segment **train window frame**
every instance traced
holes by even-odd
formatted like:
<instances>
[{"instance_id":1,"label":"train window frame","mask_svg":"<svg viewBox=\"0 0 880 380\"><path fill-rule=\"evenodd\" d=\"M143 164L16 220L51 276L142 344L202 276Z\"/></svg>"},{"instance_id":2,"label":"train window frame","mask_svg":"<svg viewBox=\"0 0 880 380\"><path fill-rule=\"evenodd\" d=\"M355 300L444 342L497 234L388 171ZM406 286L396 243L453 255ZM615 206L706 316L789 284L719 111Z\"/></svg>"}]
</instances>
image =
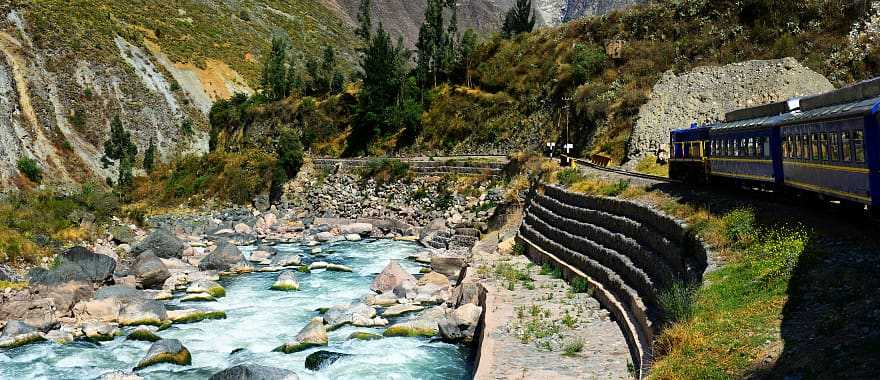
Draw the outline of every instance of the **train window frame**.
<instances>
[{"instance_id":1,"label":"train window frame","mask_svg":"<svg viewBox=\"0 0 880 380\"><path fill-rule=\"evenodd\" d=\"M754 138L749 137L746 141L747 141L747 153L748 157L754 157L756 152L755 153L755 149Z\"/></svg>"},{"instance_id":2,"label":"train window frame","mask_svg":"<svg viewBox=\"0 0 880 380\"><path fill-rule=\"evenodd\" d=\"M840 161L840 140L838 132L833 132L829 134L830 141L829 139L829 155L830 153L829 161L838 162Z\"/></svg>"},{"instance_id":3,"label":"train window frame","mask_svg":"<svg viewBox=\"0 0 880 380\"><path fill-rule=\"evenodd\" d=\"M799 159L802 157L802 147L801 136L801 134L794 135L795 148L794 152L795 152L794 158Z\"/></svg>"},{"instance_id":4,"label":"train window frame","mask_svg":"<svg viewBox=\"0 0 880 380\"><path fill-rule=\"evenodd\" d=\"M810 145L810 159L813 161L820 161L820 155L818 135L817 133L813 133L809 135Z\"/></svg>"},{"instance_id":5,"label":"train window frame","mask_svg":"<svg viewBox=\"0 0 880 380\"><path fill-rule=\"evenodd\" d=\"M841 161L844 162L850 163L854 161L851 139L851 135L850 131L843 131L841 139L842 147L842 152Z\"/></svg>"},{"instance_id":6,"label":"train window frame","mask_svg":"<svg viewBox=\"0 0 880 380\"><path fill-rule=\"evenodd\" d=\"M768 137L761 137L761 145L762 157L765 159L771 159L771 149L770 140L772 140Z\"/></svg>"},{"instance_id":7,"label":"train window frame","mask_svg":"<svg viewBox=\"0 0 880 380\"><path fill-rule=\"evenodd\" d=\"M787 159L792 157L791 156L791 137L790 135L786 135L783 142L783 157Z\"/></svg>"},{"instance_id":8,"label":"train window frame","mask_svg":"<svg viewBox=\"0 0 880 380\"><path fill-rule=\"evenodd\" d=\"M865 143L864 138L864 130L856 130L853 134L853 153L856 163L865 163L866 161Z\"/></svg>"},{"instance_id":9,"label":"train window frame","mask_svg":"<svg viewBox=\"0 0 880 380\"><path fill-rule=\"evenodd\" d=\"M828 136L826 132L818 133L819 139L818 143L819 147L819 161L828 161Z\"/></svg>"}]
</instances>

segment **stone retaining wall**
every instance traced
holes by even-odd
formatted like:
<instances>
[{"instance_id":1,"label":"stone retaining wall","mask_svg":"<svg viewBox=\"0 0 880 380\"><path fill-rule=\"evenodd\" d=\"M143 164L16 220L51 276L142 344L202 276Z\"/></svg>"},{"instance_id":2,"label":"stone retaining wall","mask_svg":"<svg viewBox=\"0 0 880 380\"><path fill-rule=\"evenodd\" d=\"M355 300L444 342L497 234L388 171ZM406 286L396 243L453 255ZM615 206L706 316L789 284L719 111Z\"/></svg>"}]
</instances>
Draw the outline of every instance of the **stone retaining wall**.
<instances>
[{"instance_id":1,"label":"stone retaining wall","mask_svg":"<svg viewBox=\"0 0 880 380\"><path fill-rule=\"evenodd\" d=\"M624 333L630 348L632 359L643 376L650 368L653 356L652 342L659 329L661 313L658 297L660 292L677 282L689 283L701 281L707 266L707 247L690 230L688 225L644 205L629 201L612 198L588 196L567 191L558 187L546 185L543 194L535 192L530 196L525 216L518 235L518 242L526 246L526 253L531 259L540 263L549 262L562 269L566 280L583 277L594 290L598 300L613 314Z\"/></svg>"},{"instance_id":2,"label":"stone retaining wall","mask_svg":"<svg viewBox=\"0 0 880 380\"><path fill-rule=\"evenodd\" d=\"M487 160L447 159L430 160L422 159L398 159L407 164L412 172L428 175L440 175L449 173L462 174L472 174L477 175L482 174L499 175L507 165L507 159ZM333 168L338 166L348 170L365 167L371 159L314 159L313 161L315 166L321 168Z\"/></svg>"}]
</instances>

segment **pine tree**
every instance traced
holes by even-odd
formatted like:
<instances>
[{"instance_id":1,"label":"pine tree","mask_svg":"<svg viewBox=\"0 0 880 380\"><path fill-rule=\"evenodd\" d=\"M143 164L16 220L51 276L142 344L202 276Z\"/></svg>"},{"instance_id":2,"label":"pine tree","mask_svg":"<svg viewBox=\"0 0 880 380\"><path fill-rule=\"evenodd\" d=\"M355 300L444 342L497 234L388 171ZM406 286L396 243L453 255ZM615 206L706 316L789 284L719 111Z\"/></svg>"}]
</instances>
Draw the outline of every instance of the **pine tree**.
<instances>
[{"instance_id":1,"label":"pine tree","mask_svg":"<svg viewBox=\"0 0 880 380\"><path fill-rule=\"evenodd\" d=\"M118 115L111 121L111 127L110 138L104 144L104 155L101 160L105 168L109 167L113 161L119 161L119 171L117 185L122 186L127 186L132 184L132 164L136 155L138 150L136 145L132 143L130 133L125 130Z\"/></svg>"},{"instance_id":2,"label":"pine tree","mask_svg":"<svg viewBox=\"0 0 880 380\"><path fill-rule=\"evenodd\" d=\"M527 33L533 30L535 23L535 16L532 7L532 0L517 0L516 4L506 13L501 32L504 38L510 38L522 33Z\"/></svg>"},{"instance_id":3,"label":"pine tree","mask_svg":"<svg viewBox=\"0 0 880 380\"><path fill-rule=\"evenodd\" d=\"M371 0L361 0L357 17L358 27L355 31L355 34L359 36L367 45L371 40L372 29L371 12Z\"/></svg>"},{"instance_id":4,"label":"pine tree","mask_svg":"<svg viewBox=\"0 0 880 380\"><path fill-rule=\"evenodd\" d=\"M148 148L144 153L143 166L144 169L148 174L152 172L154 167L155 162L155 156L156 150L153 139L151 139Z\"/></svg>"}]
</instances>

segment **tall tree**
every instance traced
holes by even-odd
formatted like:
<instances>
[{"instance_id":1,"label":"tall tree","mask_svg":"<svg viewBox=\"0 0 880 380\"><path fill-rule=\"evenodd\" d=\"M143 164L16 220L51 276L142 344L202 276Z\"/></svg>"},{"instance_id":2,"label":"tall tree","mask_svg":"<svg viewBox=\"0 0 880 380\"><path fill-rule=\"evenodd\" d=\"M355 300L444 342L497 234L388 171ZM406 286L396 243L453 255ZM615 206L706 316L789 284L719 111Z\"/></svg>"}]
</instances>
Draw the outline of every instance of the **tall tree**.
<instances>
[{"instance_id":1,"label":"tall tree","mask_svg":"<svg viewBox=\"0 0 880 380\"><path fill-rule=\"evenodd\" d=\"M357 17L358 27L354 32L366 43L370 43L372 31L371 8L371 0L361 0Z\"/></svg>"},{"instance_id":2,"label":"tall tree","mask_svg":"<svg viewBox=\"0 0 880 380\"><path fill-rule=\"evenodd\" d=\"M288 52L290 48L290 44L287 38L281 35L275 35L272 39L272 46L269 55L265 60L263 70L261 83L264 95L271 100L279 100L285 98L290 95L291 87L291 77L289 73L289 61Z\"/></svg>"},{"instance_id":3,"label":"tall tree","mask_svg":"<svg viewBox=\"0 0 880 380\"><path fill-rule=\"evenodd\" d=\"M451 76L455 70L455 67L458 61L458 32L457 9L455 0L449 0L448 4L451 14L445 37L443 61L444 72L447 78Z\"/></svg>"},{"instance_id":4,"label":"tall tree","mask_svg":"<svg viewBox=\"0 0 880 380\"><path fill-rule=\"evenodd\" d=\"M155 157L156 149L154 144L154 140L151 138L149 145L147 149L144 154L143 165L144 170L149 174L152 172L155 164Z\"/></svg>"},{"instance_id":5,"label":"tall tree","mask_svg":"<svg viewBox=\"0 0 880 380\"><path fill-rule=\"evenodd\" d=\"M467 29L463 35L460 43L459 56L460 62L459 66L464 70L465 81L467 86L472 86L471 81L470 71L472 64L473 56L476 50L477 44L477 33L471 29Z\"/></svg>"},{"instance_id":6,"label":"tall tree","mask_svg":"<svg viewBox=\"0 0 880 380\"><path fill-rule=\"evenodd\" d=\"M119 170L117 182L119 186L126 187L132 184L132 165L138 150L136 145L132 143L130 133L125 130L118 115L112 119L110 137L104 144L104 155L101 160L105 168L109 167L115 161L119 161Z\"/></svg>"},{"instance_id":7,"label":"tall tree","mask_svg":"<svg viewBox=\"0 0 880 380\"><path fill-rule=\"evenodd\" d=\"M527 33L533 30L535 23L535 17L531 0L517 0L516 4L506 13L502 27L501 33L504 38L510 38L522 33Z\"/></svg>"}]
</instances>

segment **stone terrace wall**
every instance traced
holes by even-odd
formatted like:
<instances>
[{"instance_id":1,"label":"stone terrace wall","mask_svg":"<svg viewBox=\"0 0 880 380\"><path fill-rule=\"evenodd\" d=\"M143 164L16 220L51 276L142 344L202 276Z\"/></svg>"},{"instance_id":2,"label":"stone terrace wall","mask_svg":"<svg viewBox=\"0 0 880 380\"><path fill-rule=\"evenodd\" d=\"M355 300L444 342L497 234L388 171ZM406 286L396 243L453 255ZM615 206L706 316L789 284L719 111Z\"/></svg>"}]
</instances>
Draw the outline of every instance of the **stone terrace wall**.
<instances>
[{"instance_id":1,"label":"stone terrace wall","mask_svg":"<svg viewBox=\"0 0 880 380\"><path fill-rule=\"evenodd\" d=\"M659 293L676 282L700 282L707 267L707 250L705 245L691 233L687 225L643 205L619 199L588 196L569 192L557 187L547 185L543 194L532 193L518 237L519 242L525 244L529 258L542 263L550 262L563 269L566 279L585 278L599 300L616 318L627 339L634 362L645 374L652 363L652 341L659 327L661 313L658 301Z\"/></svg>"},{"instance_id":2,"label":"stone terrace wall","mask_svg":"<svg viewBox=\"0 0 880 380\"><path fill-rule=\"evenodd\" d=\"M439 159L434 160L426 159L401 158L399 160L409 165L410 170L418 174L429 175L440 175L449 173L462 174L472 174L477 175L487 173L491 175L499 175L507 165L508 159L499 157L491 159L473 159L461 158ZM315 167L328 168L340 167L349 170L365 167L370 159L313 159Z\"/></svg>"}]
</instances>

